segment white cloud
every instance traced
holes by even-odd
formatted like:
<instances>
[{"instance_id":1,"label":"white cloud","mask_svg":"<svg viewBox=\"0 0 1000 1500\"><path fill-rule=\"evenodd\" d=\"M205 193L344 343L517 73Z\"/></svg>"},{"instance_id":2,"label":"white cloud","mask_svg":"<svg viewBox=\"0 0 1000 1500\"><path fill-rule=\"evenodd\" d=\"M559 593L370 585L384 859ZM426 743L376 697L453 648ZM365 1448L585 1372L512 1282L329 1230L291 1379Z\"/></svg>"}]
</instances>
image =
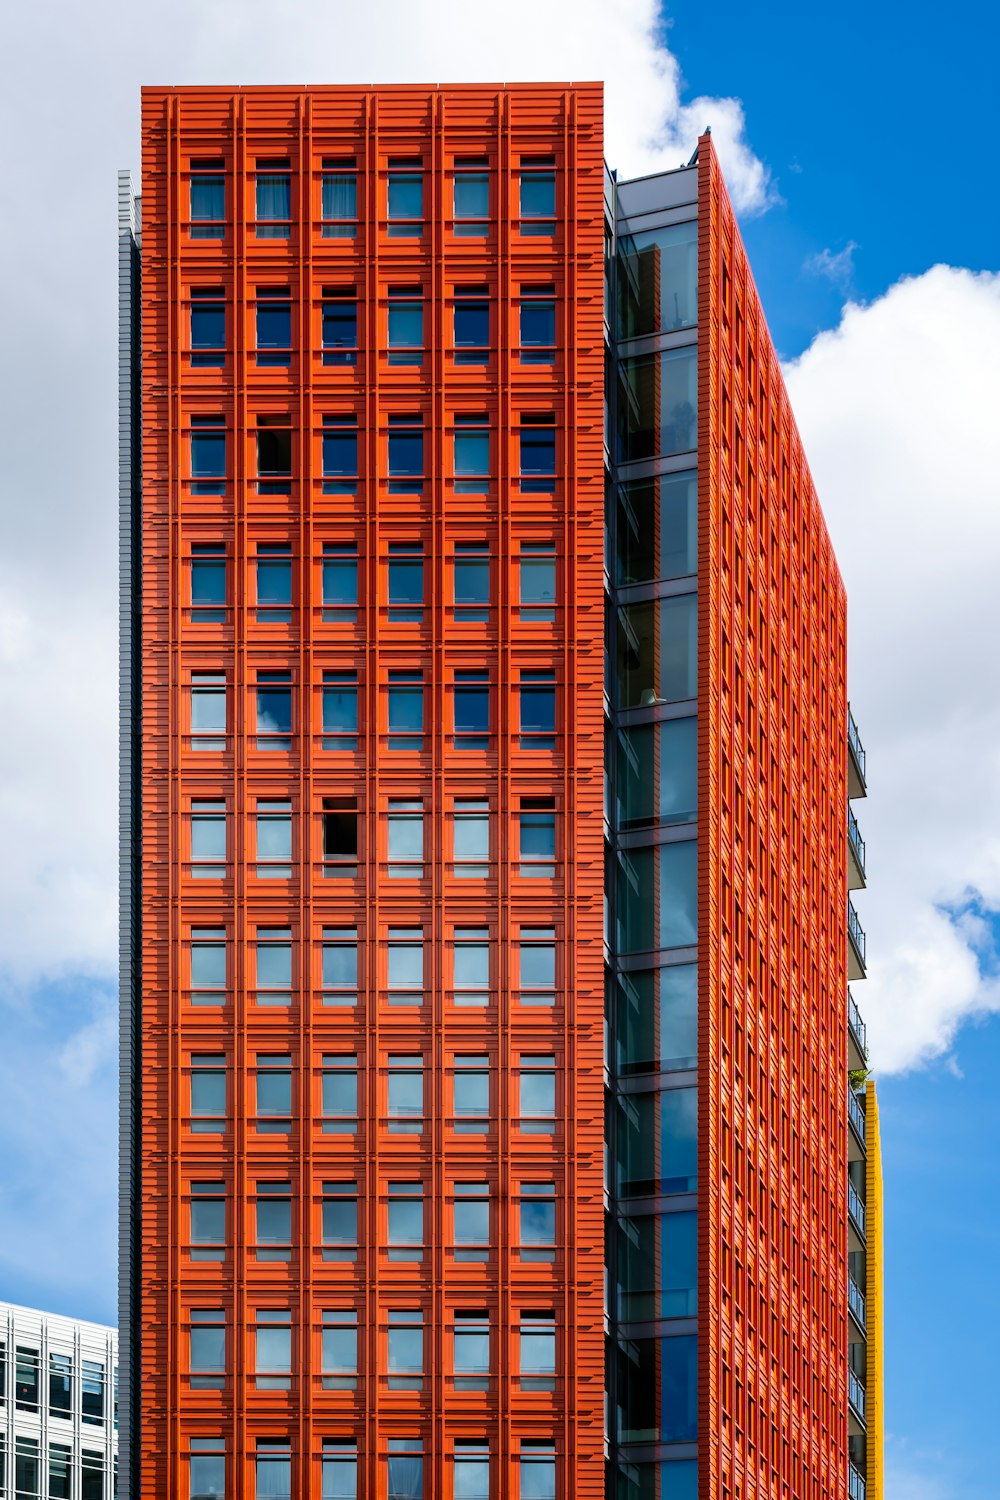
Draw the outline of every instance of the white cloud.
<instances>
[{"instance_id":1,"label":"white cloud","mask_svg":"<svg viewBox=\"0 0 1000 1500\"><path fill-rule=\"evenodd\" d=\"M859 248L857 243L852 240L838 252L826 248L808 258L805 264L805 269L812 274L822 277L830 281L843 292L847 291L853 282L854 270L853 253Z\"/></svg>"},{"instance_id":2,"label":"white cloud","mask_svg":"<svg viewBox=\"0 0 1000 1500\"><path fill-rule=\"evenodd\" d=\"M114 425L116 309L115 193L117 168L139 162L138 82L348 82L605 78L609 159L626 176L678 165L690 155L701 128L711 123L737 206L749 212L765 207L772 189L767 172L746 143L742 108L735 99L683 101L678 65L664 44L657 0L512 0L502 8L436 0L375 0L364 6L331 5L328 0L153 0L145 6L98 0L93 6L21 6L7 19L7 52L19 65L8 69L0 105L0 154L11 213L0 246L0 291L5 348L0 387L6 430L0 461L3 548L0 560L0 845L0 965L16 982L76 970L110 971L114 963L116 436ZM38 79L45 79L46 108L38 109Z\"/></svg>"},{"instance_id":3,"label":"white cloud","mask_svg":"<svg viewBox=\"0 0 1000 1500\"><path fill-rule=\"evenodd\" d=\"M883 1071L899 1070L946 1053L962 1020L1000 1007L994 952L983 919L1000 913L1000 659L997 606L1000 559L1000 425L996 419L1000 326L1000 277L937 266L922 276L903 280L870 306L848 305L838 328L822 335L786 372L795 411L848 589L851 697L868 755L869 799L856 807L867 842L869 889L856 900L868 940L869 980L855 990L867 1021L873 1064Z\"/></svg>"}]
</instances>

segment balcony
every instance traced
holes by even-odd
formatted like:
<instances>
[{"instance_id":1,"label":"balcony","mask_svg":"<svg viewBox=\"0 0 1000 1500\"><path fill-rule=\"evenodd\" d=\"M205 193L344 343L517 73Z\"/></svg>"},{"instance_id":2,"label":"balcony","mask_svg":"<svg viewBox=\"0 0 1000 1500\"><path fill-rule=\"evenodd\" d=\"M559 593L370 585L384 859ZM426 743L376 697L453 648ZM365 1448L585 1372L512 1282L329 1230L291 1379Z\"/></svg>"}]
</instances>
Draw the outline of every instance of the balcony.
<instances>
[{"instance_id":1,"label":"balcony","mask_svg":"<svg viewBox=\"0 0 1000 1500\"><path fill-rule=\"evenodd\" d=\"M849 1160L863 1160L866 1153L866 1122L865 1111L858 1096L853 1090L848 1089L848 1112L851 1131L851 1139L849 1143Z\"/></svg>"},{"instance_id":2,"label":"balcony","mask_svg":"<svg viewBox=\"0 0 1000 1500\"><path fill-rule=\"evenodd\" d=\"M849 938L848 959L848 976L852 981L866 978L865 935L853 904L849 899L848 904L848 934Z\"/></svg>"},{"instance_id":3,"label":"balcony","mask_svg":"<svg viewBox=\"0 0 1000 1500\"><path fill-rule=\"evenodd\" d=\"M858 1283L849 1274L848 1279L848 1299L849 1309L861 1329L866 1331L867 1327L866 1316L866 1297Z\"/></svg>"},{"instance_id":4,"label":"balcony","mask_svg":"<svg viewBox=\"0 0 1000 1500\"><path fill-rule=\"evenodd\" d=\"M848 1186L848 1207L850 1224L855 1230L861 1242L859 1248L866 1248L866 1215L865 1206L853 1185L849 1181Z\"/></svg>"},{"instance_id":5,"label":"balcony","mask_svg":"<svg viewBox=\"0 0 1000 1500\"><path fill-rule=\"evenodd\" d=\"M849 1463L849 1487L848 1492L849 1500L866 1500L866 1485L865 1480L853 1464Z\"/></svg>"},{"instance_id":6,"label":"balcony","mask_svg":"<svg viewBox=\"0 0 1000 1500\"><path fill-rule=\"evenodd\" d=\"M863 1425L866 1419L866 1410L865 1405L866 1395L865 1388L853 1370L848 1369L848 1394L849 1402L853 1412Z\"/></svg>"},{"instance_id":7,"label":"balcony","mask_svg":"<svg viewBox=\"0 0 1000 1500\"><path fill-rule=\"evenodd\" d=\"M857 726L849 706L848 708L848 790L850 798L866 797L865 753Z\"/></svg>"},{"instance_id":8,"label":"balcony","mask_svg":"<svg viewBox=\"0 0 1000 1500\"><path fill-rule=\"evenodd\" d=\"M866 883L865 868L865 843L860 833L858 822L850 806L848 812L848 890L863 889Z\"/></svg>"},{"instance_id":9,"label":"balcony","mask_svg":"<svg viewBox=\"0 0 1000 1500\"><path fill-rule=\"evenodd\" d=\"M866 1028L857 1005L848 989L848 1040L849 1068L861 1070L867 1067L867 1055Z\"/></svg>"}]
</instances>

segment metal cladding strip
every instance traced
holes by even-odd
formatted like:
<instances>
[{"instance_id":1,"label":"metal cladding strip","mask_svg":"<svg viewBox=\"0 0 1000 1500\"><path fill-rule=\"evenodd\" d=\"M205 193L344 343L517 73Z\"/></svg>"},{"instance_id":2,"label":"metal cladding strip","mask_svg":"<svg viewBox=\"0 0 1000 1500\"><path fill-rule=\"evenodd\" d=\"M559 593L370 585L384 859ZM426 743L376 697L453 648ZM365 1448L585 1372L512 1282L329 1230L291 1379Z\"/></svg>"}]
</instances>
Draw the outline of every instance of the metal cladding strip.
<instances>
[{"instance_id":1,"label":"metal cladding strip","mask_svg":"<svg viewBox=\"0 0 1000 1500\"><path fill-rule=\"evenodd\" d=\"M128 1336L138 1309L136 1204L140 1177L138 1103L140 996L140 946L138 849L141 699L137 675L140 647L140 559L141 467L139 446L140 262L136 201L130 172L118 173L118 299L119 505L119 1175L119 1225L118 1248L119 1324L125 1333L121 1348L119 1386L120 1458L119 1495L130 1500L134 1490L134 1427L139 1409L133 1398L133 1371L140 1349Z\"/></svg>"},{"instance_id":2,"label":"metal cladding strip","mask_svg":"<svg viewBox=\"0 0 1000 1500\"><path fill-rule=\"evenodd\" d=\"M699 470L700 734L700 1029L701 1307L700 1495L764 1496L782 1490L804 1500L846 1493L847 1463L846 1122L844 1039L846 1032L846 595L713 145L707 135L700 140Z\"/></svg>"},{"instance_id":3,"label":"metal cladding strip","mask_svg":"<svg viewBox=\"0 0 1000 1500\"><path fill-rule=\"evenodd\" d=\"M600 85L499 87L144 90L143 394L144 398L142 935L145 980L142 1019L141 1422L141 1495L185 1494L191 1439L225 1437L233 1496L251 1493L256 1441L288 1436L294 1451L293 1493L320 1493L320 1436L358 1441L362 1491L382 1489L389 1438L425 1438L425 1494L447 1494L454 1441L492 1435L497 1494L515 1493L521 1441L553 1440L564 1493L592 1500L604 1495L602 803L603 717L603 153ZM521 364L513 349L520 284L552 284L565 326L554 365ZM561 945L558 1005L534 1011L517 1002L516 955L520 925L555 928ZM356 1054L363 1088L355 1136L323 1133L314 1091L323 1054ZM493 948L490 1005L475 1011L451 1004L453 929L488 926ZM560 1373L555 1392L522 1389L516 1348L521 1311L557 1311ZM384 345L389 287L420 287L433 337L420 366L390 364ZM552 237L520 234L517 186L520 156L555 158L562 214ZM260 1310L290 1310L296 1345L292 1391L257 1390L253 1321ZM355 1308L363 1334L357 1390L327 1390L320 1377L322 1311ZM319 938L325 926L357 929L361 966L358 1009L322 1006ZM288 881L258 878L252 829L257 797L291 800L296 842ZM455 1312L489 1310L494 1364L489 1391L457 1390L450 1362ZM517 1079L520 1052L558 1057L559 1113L552 1135L520 1130ZM357 671L363 712L358 751L327 752L319 715L324 671ZM453 1059L465 1053L489 1055L493 1100L489 1134L476 1138L453 1129ZM287 1135L257 1131L253 1072L257 1053L290 1055L298 1090ZM560 1238L552 1263L521 1259L517 1226L520 1185L556 1182ZM456 158L489 161L492 224L488 238L460 237L451 228L451 174ZM521 617L518 588L521 543L554 542L562 591L554 623ZM389 930L423 929L429 997L419 1009L391 1007L386 996ZM223 1390L199 1389L189 1381L187 1319L199 1307L226 1310L227 1366ZM453 671L486 666L492 675L489 749L466 751L453 736ZM491 1260L458 1260L451 1241L454 1183L481 1180L491 1186ZM216 1136L191 1130L188 1080L193 1054L225 1055L230 1088L226 1129ZM457 620L449 584L456 543L487 540L492 561L489 621ZM293 1006L266 1010L254 1001L256 928L292 929ZM424 672L427 750L399 750L389 742L387 672L418 668ZM188 823L193 798L225 800L229 830L225 880L192 878ZM253 1200L258 1183L291 1182L294 1240L288 1262L255 1258ZM290 622L257 620L254 587L258 543L290 542L296 588ZM455 485L450 458L455 416L488 412L491 425L489 493L471 496ZM552 416L560 456L556 494L521 491L518 424L523 413ZM193 1260L187 1243L192 1182L225 1184L229 1234L225 1261ZM227 1004L208 1008L190 1004L190 931L197 926L228 932ZM558 835L556 879L522 876L518 836L522 797L554 800ZM289 752L259 748L253 714L258 672L291 671L295 709ZM357 541L363 590L353 623L323 619L322 545ZM354 414L361 437L358 494L326 494L322 480L322 417ZM324 1182L358 1182L361 1238L355 1261L324 1260L321 1231ZM520 673L552 667L560 700L555 750L520 744ZM421 542L429 588L421 621L396 622L386 607L389 546ZM256 362L254 307L258 287L287 287L296 325L290 366ZM389 1310L422 1311L428 1363L422 1391L402 1389L387 1376ZM220 369L191 362L187 304L192 286L224 290L228 346ZM386 1250L389 1183L422 1183L425 1201L424 1261L400 1262ZM493 835L488 878L467 879L455 871L454 808L463 797L489 800ZM320 337L324 287L356 290L362 331L355 364L325 365ZM388 1056L422 1056L427 1116L421 1134L398 1134L387 1114ZM384 207L390 161L421 158L426 193L422 236L390 234ZM187 578L192 544L224 541L229 579L223 621L194 617ZM422 497L387 484L388 418L420 415L428 457ZM488 286L491 350L483 366L456 361L451 338L456 289ZM424 868L412 878L390 876L386 822L391 799L424 802ZM189 694L192 671L227 674L224 749L192 749ZM197 493L189 470L191 416L223 416L228 454L222 495ZM356 799L360 877L326 878L322 799ZM323 234L321 187L324 160L356 162L360 192L356 237ZM257 418L288 416L294 457L290 494L267 493L254 467ZM287 238L255 232L255 172L260 162L287 161L294 218ZM220 238L191 236L188 223L190 164L222 162L227 204Z\"/></svg>"}]
</instances>

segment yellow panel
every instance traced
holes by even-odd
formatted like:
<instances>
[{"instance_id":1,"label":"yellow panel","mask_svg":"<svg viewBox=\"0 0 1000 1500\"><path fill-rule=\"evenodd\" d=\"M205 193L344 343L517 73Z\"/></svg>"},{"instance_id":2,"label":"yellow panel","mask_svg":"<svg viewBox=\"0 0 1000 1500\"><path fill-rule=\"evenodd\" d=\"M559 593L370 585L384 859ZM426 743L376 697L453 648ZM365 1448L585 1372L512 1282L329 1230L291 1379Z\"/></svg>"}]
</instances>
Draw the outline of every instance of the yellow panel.
<instances>
[{"instance_id":1,"label":"yellow panel","mask_svg":"<svg viewBox=\"0 0 1000 1500\"><path fill-rule=\"evenodd\" d=\"M867 1469L866 1500L884 1500L884 1330L883 1186L878 1108L875 1082L869 1078L866 1087L866 1142L867 1152L866 1185L866 1268L867 1373L866 1388L867 1442Z\"/></svg>"}]
</instances>

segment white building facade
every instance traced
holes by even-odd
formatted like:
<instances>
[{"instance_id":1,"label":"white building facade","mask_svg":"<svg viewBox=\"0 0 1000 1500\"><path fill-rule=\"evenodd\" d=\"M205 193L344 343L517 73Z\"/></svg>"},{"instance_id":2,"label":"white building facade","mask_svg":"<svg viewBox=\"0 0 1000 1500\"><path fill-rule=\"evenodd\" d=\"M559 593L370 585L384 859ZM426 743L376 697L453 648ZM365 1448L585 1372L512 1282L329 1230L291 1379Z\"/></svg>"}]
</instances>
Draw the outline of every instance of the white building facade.
<instances>
[{"instance_id":1,"label":"white building facade","mask_svg":"<svg viewBox=\"0 0 1000 1500\"><path fill-rule=\"evenodd\" d=\"M117 1329L0 1302L0 1500L113 1500L116 1490L117 1452L117 1382L118 1342Z\"/></svg>"}]
</instances>

